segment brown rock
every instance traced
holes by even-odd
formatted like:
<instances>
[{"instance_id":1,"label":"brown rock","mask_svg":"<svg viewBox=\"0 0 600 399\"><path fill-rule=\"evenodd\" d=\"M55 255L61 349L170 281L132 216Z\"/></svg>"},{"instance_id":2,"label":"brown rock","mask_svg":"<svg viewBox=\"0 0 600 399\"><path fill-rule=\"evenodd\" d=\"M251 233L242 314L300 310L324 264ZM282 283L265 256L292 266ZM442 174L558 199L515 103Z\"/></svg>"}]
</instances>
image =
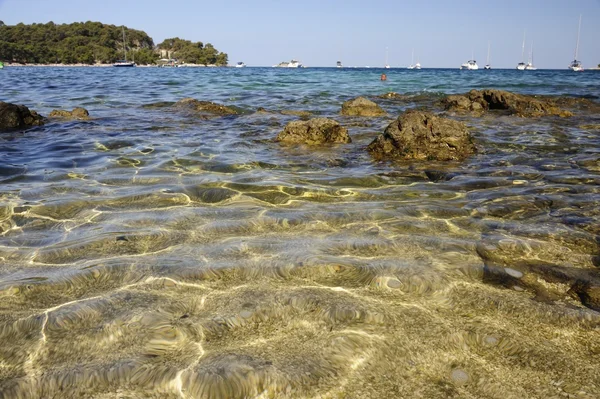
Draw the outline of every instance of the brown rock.
<instances>
[{"instance_id":1,"label":"brown rock","mask_svg":"<svg viewBox=\"0 0 600 399\"><path fill-rule=\"evenodd\" d=\"M472 90L465 95L451 95L442 100L445 109L453 111L477 111L492 110L503 111L509 114L524 117L537 117L549 115L564 117L572 116L572 113L559 108L554 101L548 98L538 98L531 96L516 94L501 90L490 89L486 90Z\"/></svg>"},{"instance_id":2,"label":"brown rock","mask_svg":"<svg viewBox=\"0 0 600 399\"><path fill-rule=\"evenodd\" d=\"M53 110L49 115L49 117L65 118L70 119L89 119L89 113L85 108L76 107L72 111L60 110Z\"/></svg>"},{"instance_id":3,"label":"brown rock","mask_svg":"<svg viewBox=\"0 0 600 399\"><path fill-rule=\"evenodd\" d=\"M22 128L30 126L35 126L44 125L43 117L34 111L30 111L26 106L13 104L0 101L0 129L9 129Z\"/></svg>"},{"instance_id":4,"label":"brown rock","mask_svg":"<svg viewBox=\"0 0 600 399\"><path fill-rule=\"evenodd\" d=\"M315 118L307 121L295 121L289 122L281 133L277 136L276 141L288 143L312 145L326 143L350 143L351 139L346 128L342 127L337 121L326 118Z\"/></svg>"},{"instance_id":5,"label":"brown rock","mask_svg":"<svg viewBox=\"0 0 600 399\"><path fill-rule=\"evenodd\" d=\"M377 159L388 158L399 158L404 159L449 161L454 160L462 160L476 150L466 126L461 122L439 117L427 112L411 110L401 115L385 129L384 133L377 137L366 149Z\"/></svg>"},{"instance_id":6,"label":"brown rock","mask_svg":"<svg viewBox=\"0 0 600 399\"><path fill-rule=\"evenodd\" d=\"M341 114L348 116L363 116L370 117L383 116L387 115L385 111L375 103L363 97L358 97L358 98L344 102L342 106Z\"/></svg>"},{"instance_id":7,"label":"brown rock","mask_svg":"<svg viewBox=\"0 0 600 399\"><path fill-rule=\"evenodd\" d=\"M201 101L191 98L185 98L175 103L173 106L177 108L192 111L198 113L199 115L212 116L218 116L235 115L239 113L235 109L219 104L207 101Z\"/></svg>"}]
</instances>

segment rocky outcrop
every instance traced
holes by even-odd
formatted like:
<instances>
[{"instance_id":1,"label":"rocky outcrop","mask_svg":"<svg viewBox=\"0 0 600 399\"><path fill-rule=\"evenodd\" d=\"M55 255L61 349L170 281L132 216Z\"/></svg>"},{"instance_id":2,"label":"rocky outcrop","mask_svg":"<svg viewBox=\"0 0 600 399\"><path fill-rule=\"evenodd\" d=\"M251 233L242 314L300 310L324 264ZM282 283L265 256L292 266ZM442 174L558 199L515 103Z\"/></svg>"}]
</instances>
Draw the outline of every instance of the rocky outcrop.
<instances>
[{"instance_id":1,"label":"rocky outcrop","mask_svg":"<svg viewBox=\"0 0 600 399\"><path fill-rule=\"evenodd\" d=\"M35 126L44 125L43 117L34 111L29 110L26 106L13 104L0 101L0 129L12 129L23 128L31 126Z\"/></svg>"},{"instance_id":2,"label":"rocky outcrop","mask_svg":"<svg viewBox=\"0 0 600 399\"><path fill-rule=\"evenodd\" d=\"M401 115L385 129L384 133L377 137L367 148L371 155L377 159L394 158L420 160L437 160L441 161L462 160L476 151L468 130L462 122L436 116L427 112L411 110Z\"/></svg>"},{"instance_id":3,"label":"rocky outcrop","mask_svg":"<svg viewBox=\"0 0 600 399\"><path fill-rule=\"evenodd\" d=\"M173 106L178 109L185 110L193 112L199 116L208 118L213 117L233 115L239 114L235 109L219 104L207 101L201 101L191 98L185 98L175 103Z\"/></svg>"},{"instance_id":4,"label":"rocky outcrop","mask_svg":"<svg viewBox=\"0 0 600 399\"><path fill-rule=\"evenodd\" d=\"M277 136L276 141L294 144L305 144L312 145L326 143L350 143L351 139L346 128L342 127L337 121L326 118L316 118L306 121L295 121L289 122L281 133Z\"/></svg>"},{"instance_id":5,"label":"rocky outcrop","mask_svg":"<svg viewBox=\"0 0 600 399\"><path fill-rule=\"evenodd\" d=\"M371 117L384 116L388 114L385 111L375 103L363 97L358 97L358 98L346 101L342 105L341 114L347 116L358 116Z\"/></svg>"},{"instance_id":6,"label":"rocky outcrop","mask_svg":"<svg viewBox=\"0 0 600 399\"><path fill-rule=\"evenodd\" d=\"M49 115L49 117L63 118L68 119L89 119L89 113L86 109L79 107L75 107L72 111L60 110L53 110Z\"/></svg>"},{"instance_id":7,"label":"rocky outcrop","mask_svg":"<svg viewBox=\"0 0 600 399\"><path fill-rule=\"evenodd\" d=\"M502 111L508 114L523 117L537 117L549 115L564 117L572 116L571 112L559 108L553 100L546 98L538 98L531 96L516 94L501 90L490 89L486 90L472 90L468 93L463 95L450 95L441 101L446 110L462 112L475 112L480 113L493 110Z\"/></svg>"}]
</instances>

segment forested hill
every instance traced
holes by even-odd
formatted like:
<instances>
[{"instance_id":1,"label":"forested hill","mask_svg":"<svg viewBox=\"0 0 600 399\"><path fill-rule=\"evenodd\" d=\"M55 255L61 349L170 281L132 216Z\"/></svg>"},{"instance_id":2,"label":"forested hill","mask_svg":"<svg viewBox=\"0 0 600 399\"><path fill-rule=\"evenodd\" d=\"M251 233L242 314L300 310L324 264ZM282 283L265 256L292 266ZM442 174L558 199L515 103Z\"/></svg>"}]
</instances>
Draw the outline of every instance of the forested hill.
<instances>
[{"instance_id":1,"label":"forested hill","mask_svg":"<svg viewBox=\"0 0 600 399\"><path fill-rule=\"evenodd\" d=\"M84 23L56 24L52 22L27 25L21 23L12 26L6 25L0 21L0 61L23 63L58 64L70 64L81 63L85 64L106 63L111 63L124 58L122 27L89 21ZM125 27L127 58L139 64L154 64L160 55L155 51L153 39L147 35L144 31L136 30ZM213 61L219 53L211 46L210 52L217 55L208 58ZM224 54L225 64L228 56Z\"/></svg>"}]
</instances>

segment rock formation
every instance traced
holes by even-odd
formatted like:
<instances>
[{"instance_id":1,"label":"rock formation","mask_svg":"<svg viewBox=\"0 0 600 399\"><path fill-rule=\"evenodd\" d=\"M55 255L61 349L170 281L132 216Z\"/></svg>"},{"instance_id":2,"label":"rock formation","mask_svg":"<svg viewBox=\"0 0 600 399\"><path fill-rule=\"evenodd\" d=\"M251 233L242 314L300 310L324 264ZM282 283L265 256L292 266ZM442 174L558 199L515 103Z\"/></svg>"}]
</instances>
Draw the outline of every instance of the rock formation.
<instances>
[{"instance_id":1,"label":"rock formation","mask_svg":"<svg viewBox=\"0 0 600 399\"><path fill-rule=\"evenodd\" d=\"M277 136L276 141L287 143L312 145L326 143L350 143L351 139L346 128L342 127L337 121L326 118L314 118L307 121L295 121L289 122L281 133Z\"/></svg>"},{"instance_id":2,"label":"rock formation","mask_svg":"<svg viewBox=\"0 0 600 399\"><path fill-rule=\"evenodd\" d=\"M377 159L392 158L422 160L437 160L441 161L462 160L476 151L468 130L462 122L436 116L427 112L411 110L401 115L385 129L384 133L377 137L368 147L368 151Z\"/></svg>"}]
</instances>

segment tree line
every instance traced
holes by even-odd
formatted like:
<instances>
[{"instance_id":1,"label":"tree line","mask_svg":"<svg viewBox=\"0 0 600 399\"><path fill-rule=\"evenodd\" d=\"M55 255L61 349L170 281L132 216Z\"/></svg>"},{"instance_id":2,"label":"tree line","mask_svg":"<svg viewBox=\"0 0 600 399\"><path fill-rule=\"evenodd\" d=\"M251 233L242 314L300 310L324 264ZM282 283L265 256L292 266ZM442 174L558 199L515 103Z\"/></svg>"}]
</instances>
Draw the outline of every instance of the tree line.
<instances>
[{"instance_id":1,"label":"tree line","mask_svg":"<svg viewBox=\"0 0 600 399\"><path fill-rule=\"evenodd\" d=\"M145 65L157 63L160 56L158 50L163 49L171 51L172 56L190 63L204 64L227 65L227 54L218 51L211 44L195 43L177 38L164 40L156 49L153 40L143 31L95 22L90 22L65 24L45 23L6 25L0 20L0 60L8 62L50 64L110 64L124 58L126 52L128 60ZM123 28L125 32L125 43L123 39Z\"/></svg>"},{"instance_id":2,"label":"tree line","mask_svg":"<svg viewBox=\"0 0 600 399\"><path fill-rule=\"evenodd\" d=\"M227 65L228 61L228 57L226 53L219 52L212 44L208 43L205 45L201 42L193 42L176 37L167 39L158 45L158 49L171 53L171 57L176 59L181 62L188 63L210 65Z\"/></svg>"}]
</instances>

